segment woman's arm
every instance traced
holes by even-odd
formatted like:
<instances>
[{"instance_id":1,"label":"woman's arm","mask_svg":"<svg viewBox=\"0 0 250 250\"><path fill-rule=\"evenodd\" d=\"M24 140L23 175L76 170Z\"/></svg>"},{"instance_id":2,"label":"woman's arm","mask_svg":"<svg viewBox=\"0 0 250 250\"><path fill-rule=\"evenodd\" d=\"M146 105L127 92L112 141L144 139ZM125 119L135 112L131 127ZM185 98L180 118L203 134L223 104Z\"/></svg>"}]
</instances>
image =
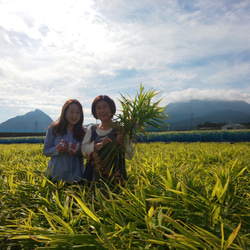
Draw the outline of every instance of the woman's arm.
<instances>
[{"instance_id":1,"label":"woman's arm","mask_svg":"<svg viewBox=\"0 0 250 250\"><path fill-rule=\"evenodd\" d=\"M133 158L134 154L134 148L133 144L131 140L130 141L128 135L126 138L126 145L125 158L129 160L131 160Z\"/></svg>"},{"instance_id":2,"label":"woman's arm","mask_svg":"<svg viewBox=\"0 0 250 250\"><path fill-rule=\"evenodd\" d=\"M53 134L52 133L52 127L53 126L49 127L47 131L45 140L43 149L43 153L46 157L50 157L55 156L59 154L55 144L55 138Z\"/></svg>"},{"instance_id":3,"label":"woman's arm","mask_svg":"<svg viewBox=\"0 0 250 250\"><path fill-rule=\"evenodd\" d=\"M129 141L129 137L127 135L126 137L126 143L125 141L123 134L118 134L117 137L117 142L121 144L125 149L125 158L129 159L129 160L133 158L134 154L134 149L132 141ZM125 146L125 142L126 144Z\"/></svg>"},{"instance_id":4,"label":"woman's arm","mask_svg":"<svg viewBox=\"0 0 250 250\"><path fill-rule=\"evenodd\" d=\"M91 142L92 133L91 128L91 126L89 126L87 130L83 140L82 143L81 147L81 151L83 155L86 154L92 153L94 150L94 141Z\"/></svg>"}]
</instances>

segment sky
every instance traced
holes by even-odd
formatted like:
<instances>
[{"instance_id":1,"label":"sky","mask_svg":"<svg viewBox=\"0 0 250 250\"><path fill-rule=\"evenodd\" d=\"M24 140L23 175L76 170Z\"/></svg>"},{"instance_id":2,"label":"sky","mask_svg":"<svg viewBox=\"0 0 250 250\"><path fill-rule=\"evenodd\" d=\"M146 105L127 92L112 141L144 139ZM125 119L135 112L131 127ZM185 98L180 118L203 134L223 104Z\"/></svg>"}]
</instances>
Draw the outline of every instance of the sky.
<instances>
[{"instance_id":1,"label":"sky","mask_svg":"<svg viewBox=\"0 0 250 250\"><path fill-rule=\"evenodd\" d=\"M134 97L142 85L146 91L152 89L159 93L155 99L162 99L161 106L165 106L171 103L194 99L203 100L240 100L250 102L250 0L98 0L0 0L0 123L16 116L39 109L55 120L59 117L63 104L69 99L78 99L84 107L85 125L96 121L91 114L91 104L96 96L106 94L114 100L119 111L119 99L122 95Z\"/></svg>"}]
</instances>

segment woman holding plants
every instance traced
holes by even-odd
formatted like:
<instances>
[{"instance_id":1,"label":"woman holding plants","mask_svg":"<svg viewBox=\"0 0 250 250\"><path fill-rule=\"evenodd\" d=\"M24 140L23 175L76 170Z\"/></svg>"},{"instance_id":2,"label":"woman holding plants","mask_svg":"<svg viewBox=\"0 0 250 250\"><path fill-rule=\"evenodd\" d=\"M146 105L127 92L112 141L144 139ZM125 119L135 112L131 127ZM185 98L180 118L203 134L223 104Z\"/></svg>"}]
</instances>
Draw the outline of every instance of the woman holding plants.
<instances>
[{"instance_id":1,"label":"woman holding plants","mask_svg":"<svg viewBox=\"0 0 250 250\"><path fill-rule=\"evenodd\" d=\"M43 152L46 157L51 157L47 168L46 173L52 180L57 181L61 180L69 183L78 182L82 182L84 170L83 159L80 148L85 132L83 128L83 120L84 118L82 106L78 100L74 99L70 99L65 102L62 108L61 114L58 120L54 122L48 127L44 144Z\"/></svg>"},{"instance_id":2,"label":"woman holding plants","mask_svg":"<svg viewBox=\"0 0 250 250\"><path fill-rule=\"evenodd\" d=\"M100 120L101 124L90 125L83 140L81 150L83 154L87 156L87 162L84 176L86 180L90 182L99 180L100 179L111 182L113 184L119 184L124 185L124 182L127 178L127 174L125 166L125 158L132 159L134 152L133 143L121 133L118 131L122 128L113 121L113 117L116 111L116 107L114 101L109 97L105 95L99 95L94 100L92 104L92 113L95 118Z\"/></svg>"}]
</instances>

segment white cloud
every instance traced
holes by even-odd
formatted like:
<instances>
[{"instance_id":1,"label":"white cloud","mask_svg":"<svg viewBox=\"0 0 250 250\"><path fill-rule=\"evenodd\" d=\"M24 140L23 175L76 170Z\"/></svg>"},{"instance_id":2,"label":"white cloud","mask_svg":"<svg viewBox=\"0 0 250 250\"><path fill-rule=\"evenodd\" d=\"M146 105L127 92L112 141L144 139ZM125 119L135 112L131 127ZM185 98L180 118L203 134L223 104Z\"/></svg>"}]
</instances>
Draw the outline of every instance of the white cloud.
<instances>
[{"instance_id":1,"label":"white cloud","mask_svg":"<svg viewBox=\"0 0 250 250\"><path fill-rule=\"evenodd\" d=\"M201 81L208 85L215 86L219 84L222 85L223 83L226 87L231 85L235 85L235 83L237 83L237 87L240 88L244 88L248 86L249 82L250 73L249 71L250 67L250 63L241 63L234 65L229 66L227 62L223 64L218 65L220 66L214 65L210 68L216 68L220 70L214 70L215 73L211 73L211 75L206 77L205 79ZM240 83L239 79L242 79Z\"/></svg>"},{"instance_id":2,"label":"white cloud","mask_svg":"<svg viewBox=\"0 0 250 250\"><path fill-rule=\"evenodd\" d=\"M250 96L249 89L250 91L249 87L246 92L236 89L228 89L230 90L222 89L203 89L193 88L189 88L181 91L173 91L169 93L165 93L161 96L162 100L162 106L170 104L168 103L183 102L187 102L194 99L197 100L225 100L230 101L243 100L249 103L250 103Z\"/></svg>"},{"instance_id":3,"label":"white cloud","mask_svg":"<svg viewBox=\"0 0 250 250\"><path fill-rule=\"evenodd\" d=\"M31 0L0 0L0 82L1 86L0 101L4 107L12 107L17 103L22 106L22 111L40 107L44 107L52 117L57 117L64 102L70 98L78 98L86 109L86 119L92 120L89 110L93 98L100 94L108 94L116 98L120 92L134 95L139 88L140 81L145 87L150 87L167 92L166 99L175 100L195 98L209 98L213 96L231 99L235 97L249 102L249 67L250 37L249 30L250 22L249 9L250 5L249 1L208 1L183 1L161 0L129 1L74 0L70 1L54 0L35 1ZM0 115L0 122L7 118Z\"/></svg>"}]
</instances>

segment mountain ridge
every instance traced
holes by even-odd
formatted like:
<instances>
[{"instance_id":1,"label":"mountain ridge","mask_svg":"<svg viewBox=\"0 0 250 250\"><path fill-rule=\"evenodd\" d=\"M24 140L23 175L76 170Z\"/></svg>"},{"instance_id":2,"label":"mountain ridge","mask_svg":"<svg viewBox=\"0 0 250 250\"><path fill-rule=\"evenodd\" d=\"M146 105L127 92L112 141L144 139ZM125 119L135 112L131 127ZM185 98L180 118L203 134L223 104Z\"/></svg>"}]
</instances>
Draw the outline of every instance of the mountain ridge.
<instances>
[{"instance_id":1,"label":"mountain ridge","mask_svg":"<svg viewBox=\"0 0 250 250\"><path fill-rule=\"evenodd\" d=\"M42 111L38 109L36 109L36 110L28 112L28 113L11 118L2 123L0 123L0 132L46 132L47 127L54 121L46 114Z\"/></svg>"},{"instance_id":2,"label":"mountain ridge","mask_svg":"<svg viewBox=\"0 0 250 250\"><path fill-rule=\"evenodd\" d=\"M204 123L208 121L212 123L237 123L241 124L250 122L250 106L247 102L241 101L208 101L192 100L188 102L181 102L171 103L166 107L165 111L169 118L166 122L169 126L168 128L166 125L166 129L175 130L185 130L196 129L197 126ZM53 120L46 114L42 110L36 109L23 115L12 118L0 124L0 132L46 132L47 127L50 125ZM89 125L83 125L86 127Z\"/></svg>"},{"instance_id":3,"label":"mountain ridge","mask_svg":"<svg viewBox=\"0 0 250 250\"><path fill-rule=\"evenodd\" d=\"M208 121L212 123L245 123L250 122L250 106L247 102L241 101L208 101L192 100L187 102L170 103L167 107L165 111L169 118L166 123L168 123L171 130L187 130L192 128L196 128L198 125Z\"/></svg>"}]
</instances>

